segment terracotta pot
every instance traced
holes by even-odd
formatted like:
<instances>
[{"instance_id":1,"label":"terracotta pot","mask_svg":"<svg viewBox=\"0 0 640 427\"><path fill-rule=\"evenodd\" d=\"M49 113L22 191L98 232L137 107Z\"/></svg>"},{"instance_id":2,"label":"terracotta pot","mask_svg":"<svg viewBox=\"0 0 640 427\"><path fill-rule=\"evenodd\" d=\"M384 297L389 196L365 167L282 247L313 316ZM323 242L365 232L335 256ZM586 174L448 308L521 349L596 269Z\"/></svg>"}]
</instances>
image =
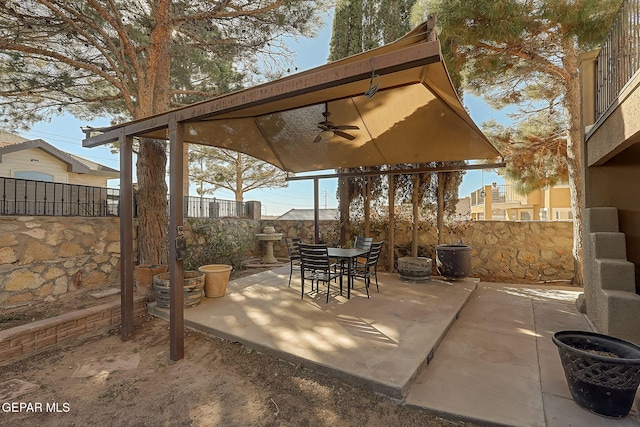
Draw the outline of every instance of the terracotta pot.
<instances>
[{"instance_id":1,"label":"terracotta pot","mask_svg":"<svg viewBox=\"0 0 640 427\"><path fill-rule=\"evenodd\" d=\"M148 289L151 287L153 280L153 276L159 274L164 273L168 271L168 265L162 265L142 264L134 267L134 282L137 288L143 288Z\"/></svg>"},{"instance_id":2,"label":"terracotta pot","mask_svg":"<svg viewBox=\"0 0 640 427\"><path fill-rule=\"evenodd\" d=\"M227 286L232 269L233 266L221 264L212 264L199 267L198 271L205 274L205 285L204 289L206 298L214 298L223 297L226 292Z\"/></svg>"}]
</instances>

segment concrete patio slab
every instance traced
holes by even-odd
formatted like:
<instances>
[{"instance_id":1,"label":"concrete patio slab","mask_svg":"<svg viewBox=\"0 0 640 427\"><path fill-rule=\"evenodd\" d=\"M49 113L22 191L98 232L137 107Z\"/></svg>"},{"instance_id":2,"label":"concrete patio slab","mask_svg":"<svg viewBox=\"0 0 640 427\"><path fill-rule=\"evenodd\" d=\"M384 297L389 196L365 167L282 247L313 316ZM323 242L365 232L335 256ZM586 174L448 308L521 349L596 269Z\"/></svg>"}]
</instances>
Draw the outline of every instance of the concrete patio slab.
<instances>
[{"instance_id":1,"label":"concrete patio slab","mask_svg":"<svg viewBox=\"0 0 640 427\"><path fill-rule=\"evenodd\" d=\"M289 275L288 266L238 279L230 283L226 297L211 299L206 297L200 305L184 310L185 326L216 336L240 342L259 351L315 369L395 398L403 398L415 377L433 356L436 348L477 286L477 280L450 282L433 280L421 283L402 282L396 274L379 274L380 293L376 292L375 285L370 290L371 298L367 299L362 282L358 281L350 299L339 295L337 287L332 285L329 303L325 303L326 288L317 293L308 293L301 299L299 279L294 277L291 287L287 287ZM169 311L153 306L149 307L152 314L168 319Z\"/></svg>"},{"instance_id":2,"label":"concrete patio slab","mask_svg":"<svg viewBox=\"0 0 640 427\"><path fill-rule=\"evenodd\" d=\"M637 406L624 419L612 419L593 414L577 405L570 395L556 346L550 341L553 333L560 330L591 330L590 323L576 310L574 302L582 289L564 287L486 283L481 283L456 322L449 331L432 362L416 379L405 400L407 404L424 408L453 417L496 425L519 426L639 426L640 422Z\"/></svg>"},{"instance_id":3,"label":"concrete patio slab","mask_svg":"<svg viewBox=\"0 0 640 427\"><path fill-rule=\"evenodd\" d=\"M472 280L450 282L434 280L424 283L404 283L394 274L380 274L380 294L372 287L370 300L363 292L362 282L357 282L350 301L338 294L337 286L332 288L329 304L325 303L325 290L300 297L299 279L295 277L288 288L288 266L231 281L227 295L218 299L206 299L199 306L185 310L185 325L209 334L240 342L259 351L305 366L422 408L454 418L492 425L523 426L639 426L638 397L630 414L622 419L611 419L591 413L577 405L570 396L557 350L551 339L554 332L561 330L591 330L590 323L576 310L574 302L582 289L568 287L483 283ZM169 313L152 305L149 309L151 313L168 319Z\"/></svg>"},{"instance_id":4,"label":"concrete patio slab","mask_svg":"<svg viewBox=\"0 0 640 427\"><path fill-rule=\"evenodd\" d=\"M483 284L477 289L478 295L471 300L461 314L456 325L452 327L431 364L416 380L406 398L407 404L428 408L436 412L472 420L512 426L544 426L545 422L536 349L535 327L531 302L527 299L514 299L512 293L499 288L492 288Z\"/></svg>"}]
</instances>

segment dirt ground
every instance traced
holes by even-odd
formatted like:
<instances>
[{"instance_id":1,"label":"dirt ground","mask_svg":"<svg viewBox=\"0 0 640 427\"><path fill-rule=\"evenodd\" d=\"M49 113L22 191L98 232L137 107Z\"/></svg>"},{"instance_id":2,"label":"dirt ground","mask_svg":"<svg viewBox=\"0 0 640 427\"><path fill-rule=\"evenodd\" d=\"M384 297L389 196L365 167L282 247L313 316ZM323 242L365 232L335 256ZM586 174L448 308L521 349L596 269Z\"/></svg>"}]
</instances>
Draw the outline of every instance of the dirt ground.
<instances>
[{"instance_id":1,"label":"dirt ground","mask_svg":"<svg viewBox=\"0 0 640 427\"><path fill-rule=\"evenodd\" d=\"M83 426L87 425L148 426L467 426L471 424L443 419L426 411L405 406L400 403L289 363L258 353L239 344L211 337L189 330L185 331L185 358L177 362L170 361L168 322L150 316L136 329L134 339L122 343L117 331L99 336L0 367L0 425ZM30 316L28 306L12 316L24 319L8 321L0 326L4 329L13 322L21 323L42 315L49 316L74 306L77 296L59 299L48 311L34 306Z\"/></svg>"}]
</instances>

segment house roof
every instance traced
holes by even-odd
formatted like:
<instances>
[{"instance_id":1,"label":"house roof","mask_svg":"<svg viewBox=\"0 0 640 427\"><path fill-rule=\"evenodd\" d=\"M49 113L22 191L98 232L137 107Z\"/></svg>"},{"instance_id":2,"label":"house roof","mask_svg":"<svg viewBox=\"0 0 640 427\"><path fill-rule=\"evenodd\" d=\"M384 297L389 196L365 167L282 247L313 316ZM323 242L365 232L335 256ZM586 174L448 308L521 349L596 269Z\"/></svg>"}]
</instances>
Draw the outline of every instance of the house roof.
<instances>
[{"instance_id":1,"label":"house roof","mask_svg":"<svg viewBox=\"0 0 640 427\"><path fill-rule=\"evenodd\" d=\"M314 220L315 216L315 209L291 209L283 214L276 219L281 220ZM319 209L319 220L336 220L338 217L338 209Z\"/></svg>"},{"instance_id":2,"label":"house roof","mask_svg":"<svg viewBox=\"0 0 640 427\"><path fill-rule=\"evenodd\" d=\"M83 146L91 147L115 141L124 136L132 136L168 139L171 122L185 125L179 137L185 142L227 148L248 154L277 166L285 171L296 172L355 167L465 160L494 159L501 156L467 114L454 89L443 61L439 42L433 39L432 27L426 22L394 43L268 83L155 116L106 128L88 130ZM318 141L317 137L325 121L358 128L344 130L349 136L345 138L338 133ZM323 113L331 113L327 120Z\"/></svg>"},{"instance_id":3,"label":"house roof","mask_svg":"<svg viewBox=\"0 0 640 427\"><path fill-rule=\"evenodd\" d=\"M103 176L110 178L119 178L119 171L72 154L63 151L55 147L42 139L37 139L33 140L27 140L20 142L0 141L0 164L3 160L3 155L30 149L39 149L54 157L67 165L68 172L84 174L89 174Z\"/></svg>"}]
</instances>

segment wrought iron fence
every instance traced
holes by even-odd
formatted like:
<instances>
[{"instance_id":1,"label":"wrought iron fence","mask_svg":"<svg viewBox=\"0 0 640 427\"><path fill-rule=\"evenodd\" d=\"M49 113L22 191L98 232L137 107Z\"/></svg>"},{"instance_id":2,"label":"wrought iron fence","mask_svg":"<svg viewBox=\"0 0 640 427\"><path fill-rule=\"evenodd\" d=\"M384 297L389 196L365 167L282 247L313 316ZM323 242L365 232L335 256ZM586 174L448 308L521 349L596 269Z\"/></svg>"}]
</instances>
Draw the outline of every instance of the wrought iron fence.
<instances>
[{"instance_id":1,"label":"wrought iron fence","mask_svg":"<svg viewBox=\"0 0 640 427\"><path fill-rule=\"evenodd\" d=\"M117 216L119 212L119 189L39 181L23 179L0 177L0 185L2 192L2 198L0 202L0 215L66 216ZM245 218L249 216L247 203L220 199L185 196L184 205L185 217L224 218L228 217Z\"/></svg>"},{"instance_id":2,"label":"wrought iron fence","mask_svg":"<svg viewBox=\"0 0 640 427\"><path fill-rule=\"evenodd\" d=\"M0 185L2 189L2 199L0 203L0 215L62 216L107 216L118 215L118 208L119 190L108 188L20 179L0 177Z\"/></svg>"},{"instance_id":3,"label":"wrought iron fence","mask_svg":"<svg viewBox=\"0 0 640 427\"><path fill-rule=\"evenodd\" d=\"M229 217L238 218L246 218L248 215L247 204L243 202L239 202L214 198L209 198L190 196L186 196L184 206L185 217L192 218L225 218Z\"/></svg>"},{"instance_id":4,"label":"wrought iron fence","mask_svg":"<svg viewBox=\"0 0 640 427\"><path fill-rule=\"evenodd\" d=\"M624 0L614 21L607 37L597 57L596 108L596 120L601 117L617 98L625 85L640 68L640 0Z\"/></svg>"}]
</instances>

